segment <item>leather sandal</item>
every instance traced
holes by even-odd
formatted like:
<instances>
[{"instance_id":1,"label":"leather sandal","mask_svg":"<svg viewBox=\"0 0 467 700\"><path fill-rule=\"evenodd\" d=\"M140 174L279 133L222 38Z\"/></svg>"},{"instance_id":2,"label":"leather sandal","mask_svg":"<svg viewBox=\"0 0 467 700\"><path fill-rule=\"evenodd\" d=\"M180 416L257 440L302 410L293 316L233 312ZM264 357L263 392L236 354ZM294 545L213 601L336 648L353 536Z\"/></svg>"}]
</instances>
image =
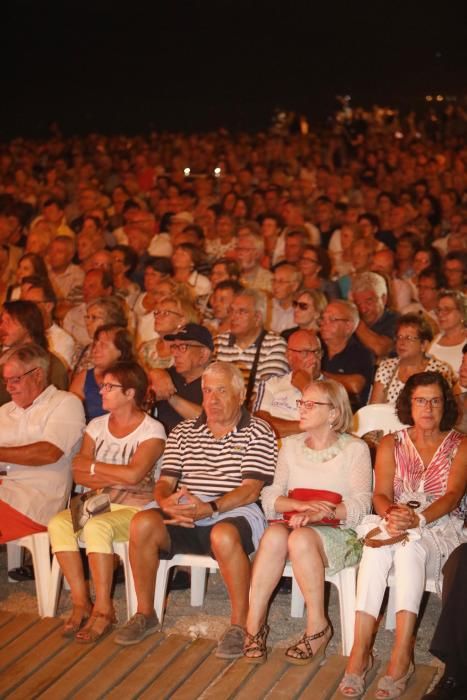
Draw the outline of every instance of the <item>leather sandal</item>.
<instances>
[{"instance_id":1,"label":"leather sandal","mask_svg":"<svg viewBox=\"0 0 467 700\"><path fill-rule=\"evenodd\" d=\"M72 613L69 617L65 622L62 631L62 636L66 638L70 638L75 636L87 622L90 616L91 605L89 608L85 608L82 606L74 606ZM75 611L81 611L81 615L77 621L73 622L73 615Z\"/></svg>"},{"instance_id":2,"label":"leather sandal","mask_svg":"<svg viewBox=\"0 0 467 700\"><path fill-rule=\"evenodd\" d=\"M325 653L326 648L331 638L332 634L331 628L328 623L324 629L317 633L312 635L307 635L304 633L300 640L294 645L288 648L285 653L286 658L289 663L300 665L310 663L313 658L316 659L323 658ZM324 640L314 653L309 642L326 636L329 631L329 636Z\"/></svg>"},{"instance_id":3,"label":"leather sandal","mask_svg":"<svg viewBox=\"0 0 467 700\"><path fill-rule=\"evenodd\" d=\"M347 698L359 698L365 693L366 689L365 678L373 666L374 660L372 655L370 655L368 664L363 674L359 675L354 673L345 673L339 685L339 690L342 695Z\"/></svg>"},{"instance_id":4,"label":"leather sandal","mask_svg":"<svg viewBox=\"0 0 467 700\"><path fill-rule=\"evenodd\" d=\"M252 635L246 631L246 633L243 651L244 658L247 663L256 664L263 664L267 659L267 650L266 641L270 628L265 622L256 634Z\"/></svg>"},{"instance_id":5,"label":"leather sandal","mask_svg":"<svg viewBox=\"0 0 467 700\"><path fill-rule=\"evenodd\" d=\"M109 634L110 634L116 621L115 613L108 614L96 612L92 614L88 621L88 624L75 634L75 640L81 644L92 644L102 639ZM103 618L108 622L103 629L99 632L93 628L96 621Z\"/></svg>"},{"instance_id":6,"label":"leather sandal","mask_svg":"<svg viewBox=\"0 0 467 700\"><path fill-rule=\"evenodd\" d=\"M414 663L410 662L408 670L404 676L396 680L391 675L386 675L380 678L375 695L378 700L392 700L401 696L405 691L409 680L415 671Z\"/></svg>"}]
</instances>

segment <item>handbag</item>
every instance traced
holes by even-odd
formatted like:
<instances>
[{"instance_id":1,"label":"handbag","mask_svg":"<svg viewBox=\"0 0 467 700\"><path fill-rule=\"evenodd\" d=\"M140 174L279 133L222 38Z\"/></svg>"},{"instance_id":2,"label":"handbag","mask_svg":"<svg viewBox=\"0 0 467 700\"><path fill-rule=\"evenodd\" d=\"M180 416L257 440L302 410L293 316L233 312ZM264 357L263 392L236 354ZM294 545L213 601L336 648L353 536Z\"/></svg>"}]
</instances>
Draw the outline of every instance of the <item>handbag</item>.
<instances>
[{"instance_id":1,"label":"handbag","mask_svg":"<svg viewBox=\"0 0 467 700\"><path fill-rule=\"evenodd\" d=\"M331 491L320 489L296 488L289 491L288 497L303 501L324 500L329 501L336 505L342 502L342 498L341 494ZM328 525L336 528L340 523L340 520L335 518L324 518L322 520L312 524L315 525ZM290 511L282 513L284 520L288 521L291 517L300 511Z\"/></svg>"},{"instance_id":2,"label":"handbag","mask_svg":"<svg viewBox=\"0 0 467 700\"><path fill-rule=\"evenodd\" d=\"M70 501L70 508L74 532L77 533L83 528L90 518L103 513L110 512L111 509L110 504L111 503L109 495L98 490L84 492L73 497Z\"/></svg>"}]
</instances>

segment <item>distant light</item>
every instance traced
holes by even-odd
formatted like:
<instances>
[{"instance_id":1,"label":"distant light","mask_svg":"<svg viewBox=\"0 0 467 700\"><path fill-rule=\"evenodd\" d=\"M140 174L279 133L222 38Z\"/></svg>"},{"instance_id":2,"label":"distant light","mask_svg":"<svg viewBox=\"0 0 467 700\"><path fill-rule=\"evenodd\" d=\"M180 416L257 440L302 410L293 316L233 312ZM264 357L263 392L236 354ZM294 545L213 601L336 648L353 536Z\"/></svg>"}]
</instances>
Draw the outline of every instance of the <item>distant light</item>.
<instances>
[{"instance_id":1,"label":"distant light","mask_svg":"<svg viewBox=\"0 0 467 700\"><path fill-rule=\"evenodd\" d=\"M216 167L215 169L214 167L214 176L216 177L220 177L222 172L221 168L220 167Z\"/></svg>"},{"instance_id":2,"label":"distant light","mask_svg":"<svg viewBox=\"0 0 467 700\"><path fill-rule=\"evenodd\" d=\"M190 175L191 171L192 170L188 167L185 167L184 169L184 173L185 177L188 177Z\"/></svg>"},{"instance_id":3,"label":"distant light","mask_svg":"<svg viewBox=\"0 0 467 700\"><path fill-rule=\"evenodd\" d=\"M441 102L445 99L444 98L442 95L437 95L436 97L436 101Z\"/></svg>"},{"instance_id":4,"label":"distant light","mask_svg":"<svg viewBox=\"0 0 467 700\"><path fill-rule=\"evenodd\" d=\"M427 95L425 99L426 99L427 102L431 102L433 99L434 98L430 95Z\"/></svg>"},{"instance_id":5,"label":"distant light","mask_svg":"<svg viewBox=\"0 0 467 700\"><path fill-rule=\"evenodd\" d=\"M402 139L404 136L404 134L400 131L396 131L394 135L396 139Z\"/></svg>"}]
</instances>

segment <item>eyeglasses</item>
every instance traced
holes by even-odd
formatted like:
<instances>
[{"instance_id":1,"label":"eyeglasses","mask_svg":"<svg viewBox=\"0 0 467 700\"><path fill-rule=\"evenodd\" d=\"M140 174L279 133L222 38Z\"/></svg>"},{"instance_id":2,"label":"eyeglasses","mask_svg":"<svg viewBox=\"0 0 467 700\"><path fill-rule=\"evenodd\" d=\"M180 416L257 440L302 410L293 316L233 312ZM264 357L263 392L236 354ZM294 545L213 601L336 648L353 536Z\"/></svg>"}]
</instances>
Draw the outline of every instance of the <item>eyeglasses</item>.
<instances>
[{"instance_id":1,"label":"eyeglasses","mask_svg":"<svg viewBox=\"0 0 467 700\"><path fill-rule=\"evenodd\" d=\"M395 338L398 341L407 341L414 342L419 341L421 340L419 336L403 335L396 335Z\"/></svg>"},{"instance_id":2,"label":"eyeglasses","mask_svg":"<svg viewBox=\"0 0 467 700\"><path fill-rule=\"evenodd\" d=\"M22 378L30 374L40 368L36 367L35 367L31 369L20 375L13 376L11 377L7 377L3 376L3 381L5 385L9 384L15 386L19 385L20 382Z\"/></svg>"},{"instance_id":3,"label":"eyeglasses","mask_svg":"<svg viewBox=\"0 0 467 700\"><path fill-rule=\"evenodd\" d=\"M313 354L316 356L320 356L322 352L320 348L312 349L301 349L287 348L287 352L292 352L300 354L302 357L306 357L311 354Z\"/></svg>"},{"instance_id":4,"label":"eyeglasses","mask_svg":"<svg viewBox=\"0 0 467 700\"><path fill-rule=\"evenodd\" d=\"M85 315L85 320L88 321L103 321L105 320L103 317L90 314L91 315Z\"/></svg>"},{"instance_id":5,"label":"eyeglasses","mask_svg":"<svg viewBox=\"0 0 467 700\"><path fill-rule=\"evenodd\" d=\"M100 383L98 386L100 391L105 391L103 392L108 393L112 391L113 389L118 388L123 388L123 385L114 383L107 382L105 383Z\"/></svg>"},{"instance_id":6,"label":"eyeglasses","mask_svg":"<svg viewBox=\"0 0 467 700\"><path fill-rule=\"evenodd\" d=\"M292 305L294 308L298 308L301 310L308 310L311 306L312 305L305 302L295 301L294 302L293 300Z\"/></svg>"},{"instance_id":7,"label":"eyeglasses","mask_svg":"<svg viewBox=\"0 0 467 700\"><path fill-rule=\"evenodd\" d=\"M328 402L322 402L311 400L306 401L302 400L297 400L296 403L298 409L301 410L311 410L315 405L322 406L326 405L331 406L332 404Z\"/></svg>"},{"instance_id":8,"label":"eyeglasses","mask_svg":"<svg viewBox=\"0 0 467 700\"><path fill-rule=\"evenodd\" d=\"M320 323L331 322L329 323L342 322L348 322L349 320L350 319L340 317L324 316L320 319Z\"/></svg>"},{"instance_id":9,"label":"eyeglasses","mask_svg":"<svg viewBox=\"0 0 467 700\"><path fill-rule=\"evenodd\" d=\"M176 316L181 317L184 315L180 313L172 310L154 310L153 313L154 317L160 316L164 317L169 315L171 314Z\"/></svg>"},{"instance_id":10,"label":"eyeglasses","mask_svg":"<svg viewBox=\"0 0 467 700\"><path fill-rule=\"evenodd\" d=\"M443 397L434 397L430 399L422 397L413 397L412 400L414 404L418 407L424 408L429 403L433 408L442 406L443 402Z\"/></svg>"},{"instance_id":11,"label":"eyeglasses","mask_svg":"<svg viewBox=\"0 0 467 700\"><path fill-rule=\"evenodd\" d=\"M198 348L200 348L204 347L200 344L190 343L178 343L176 344L174 343L170 345L170 349L172 353L176 352L186 353L187 349L193 347Z\"/></svg>"}]
</instances>

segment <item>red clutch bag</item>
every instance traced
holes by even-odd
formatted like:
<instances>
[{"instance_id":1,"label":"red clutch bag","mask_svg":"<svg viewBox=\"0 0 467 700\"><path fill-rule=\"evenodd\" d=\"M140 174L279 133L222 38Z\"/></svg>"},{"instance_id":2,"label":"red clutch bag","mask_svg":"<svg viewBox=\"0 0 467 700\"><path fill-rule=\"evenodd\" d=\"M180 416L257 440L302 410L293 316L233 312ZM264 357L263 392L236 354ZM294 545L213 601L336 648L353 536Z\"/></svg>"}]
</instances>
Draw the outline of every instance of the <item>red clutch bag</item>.
<instances>
[{"instance_id":1,"label":"red clutch bag","mask_svg":"<svg viewBox=\"0 0 467 700\"><path fill-rule=\"evenodd\" d=\"M322 500L328 501L336 505L342 502L342 495L335 492L319 489L296 488L289 491L288 497L301 501ZM340 524L340 520L333 518L324 518L320 521L313 524L317 525L322 524L335 527ZM284 512L283 515L284 520L289 520L291 516L299 512L297 511L292 511L288 512Z\"/></svg>"}]
</instances>

